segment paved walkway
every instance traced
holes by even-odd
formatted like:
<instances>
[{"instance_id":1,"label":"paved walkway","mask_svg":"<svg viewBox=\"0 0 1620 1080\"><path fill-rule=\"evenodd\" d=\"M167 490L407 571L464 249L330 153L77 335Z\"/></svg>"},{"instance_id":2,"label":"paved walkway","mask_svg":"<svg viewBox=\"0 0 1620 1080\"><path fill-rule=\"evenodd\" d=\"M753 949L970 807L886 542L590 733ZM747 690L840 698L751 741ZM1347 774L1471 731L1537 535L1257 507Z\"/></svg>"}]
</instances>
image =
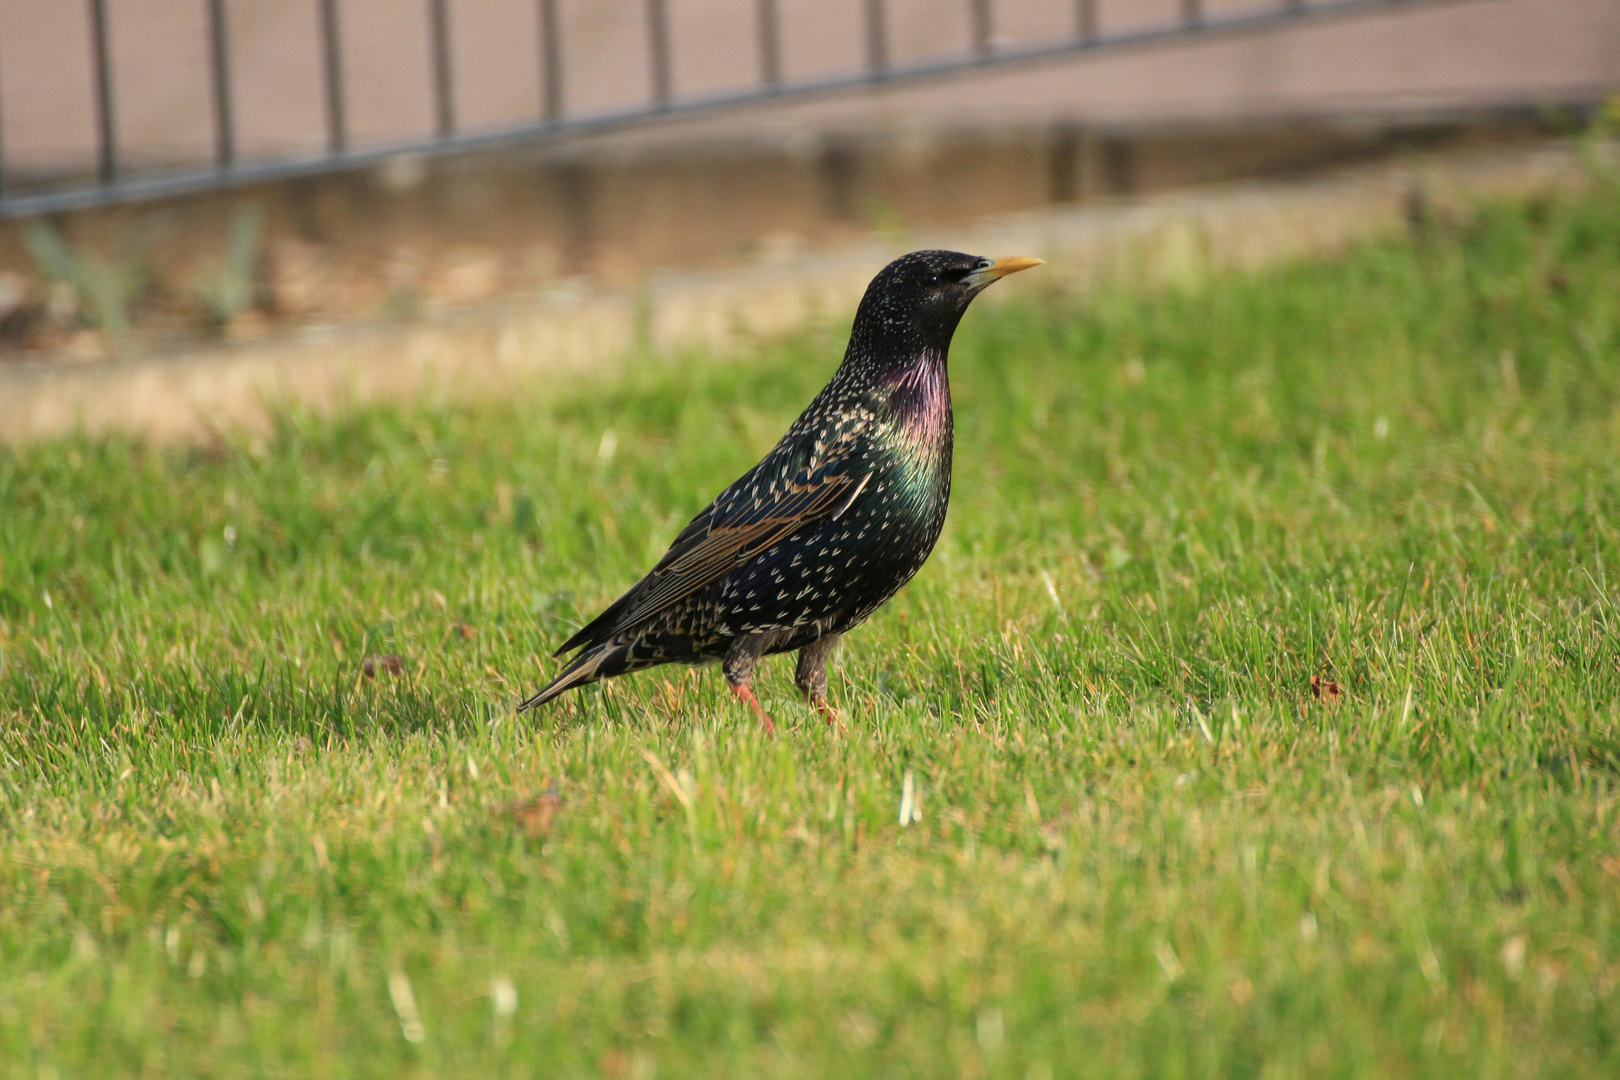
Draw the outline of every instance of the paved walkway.
<instances>
[{"instance_id":1,"label":"paved walkway","mask_svg":"<svg viewBox=\"0 0 1620 1080\"><path fill-rule=\"evenodd\" d=\"M1082 290L1101 274L1134 274L1150 280L1193 280L1218 268L1254 266L1337 248L1353 240L1405 228L1415 197L1441 208L1487 194L1522 193L1581 183L1584 173L1573 147L1560 143L1508 151L1479 152L1360 167L1301 181L1246 183L1125 203L1022 214L931 234L869 238L838 253L810 256L781 266L652 278L639 292L562 288L536 300L403 327L326 330L250 347L79 367L54 363L0 367L0 441L23 442L84 430L134 432L156 440L201 440L226 427L264 428L267 401L290 401L317 408L426 394L455 397L500 393L524 379L602 370L643 341L671 357L693 348L724 350L743 338L779 336L820 317L846 321L871 275L893 256L911 248L942 246L994 255L1029 254L1048 258L1048 286Z\"/></svg>"}]
</instances>

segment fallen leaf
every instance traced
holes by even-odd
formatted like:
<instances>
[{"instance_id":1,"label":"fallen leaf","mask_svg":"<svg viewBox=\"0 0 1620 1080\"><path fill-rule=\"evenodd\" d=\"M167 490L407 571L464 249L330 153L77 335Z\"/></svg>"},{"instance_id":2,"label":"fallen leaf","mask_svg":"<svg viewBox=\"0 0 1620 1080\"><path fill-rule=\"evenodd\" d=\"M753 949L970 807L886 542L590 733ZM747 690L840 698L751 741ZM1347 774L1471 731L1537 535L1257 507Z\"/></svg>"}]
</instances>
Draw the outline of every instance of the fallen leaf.
<instances>
[{"instance_id":1,"label":"fallen leaf","mask_svg":"<svg viewBox=\"0 0 1620 1080\"><path fill-rule=\"evenodd\" d=\"M451 628L452 633L464 640L470 640L478 635L475 627L462 623L454 623Z\"/></svg>"},{"instance_id":2,"label":"fallen leaf","mask_svg":"<svg viewBox=\"0 0 1620 1080\"><path fill-rule=\"evenodd\" d=\"M1340 684L1319 674L1311 676L1310 687L1313 697L1330 705L1336 704L1343 696Z\"/></svg>"},{"instance_id":3,"label":"fallen leaf","mask_svg":"<svg viewBox=\"0 0 1620 1080\"><path fill-rule=\"evenodd\" d=\"M538 795L506 804L498 808L499 814L510 818L529 836L538 838L549 834L562 805L559 791L554 784Z\"/></svg>"},{"instance_id":4,"label":"fallen leaf","mask_svg":"<svg viewBox=\"0 0 1620 1080\"><path fill-rule=\"evenodd\" d=\"M628 1075L630 1070L630 1056L622 1050L617 1048L610 1048L602 1054L599 1060L598 1070L601 1074L614 1080Z\"/></svg>"},{"instance_id":5,"label":"fallen leaf","mask_svg":"<svg viewBox=\"0 0 1620 1080\"><path fill-rule=\"evenodd\" d=\"M364 657L361 666L361 672L367 678L375 679L379 671L389 675L401 675L404 671L404 659L395 653Z\"/></svg>"}]
</instances>

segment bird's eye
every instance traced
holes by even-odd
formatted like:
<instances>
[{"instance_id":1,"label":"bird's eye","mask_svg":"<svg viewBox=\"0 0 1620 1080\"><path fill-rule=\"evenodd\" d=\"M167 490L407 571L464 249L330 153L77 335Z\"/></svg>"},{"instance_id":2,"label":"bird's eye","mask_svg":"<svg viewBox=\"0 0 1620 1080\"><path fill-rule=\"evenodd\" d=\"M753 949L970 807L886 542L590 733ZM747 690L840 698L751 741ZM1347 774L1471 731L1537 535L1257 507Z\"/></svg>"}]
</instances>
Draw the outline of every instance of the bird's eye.
<instances>
[{"instance_id":1,"label":"bird's eye","mask_svg":"<svg viewBox=\"0 0 1620 1080\"><path fill-rule=\"evenodd\" d=\"M986 258L981 258L977 264L976 269L981 270L991 268L994 264L993 260Z\"/></svg>"},{"instance_id":2,"label":"bird's eye","mask_svg":"<svg viewBox=\"0 0 1620 1080\"><path fill-rule=\"evenodd\" d=\"M923 276L922 281L925 287L934 288L940 285L942 280L939 274L930 271Z\"/></svg>"}]
</instances>

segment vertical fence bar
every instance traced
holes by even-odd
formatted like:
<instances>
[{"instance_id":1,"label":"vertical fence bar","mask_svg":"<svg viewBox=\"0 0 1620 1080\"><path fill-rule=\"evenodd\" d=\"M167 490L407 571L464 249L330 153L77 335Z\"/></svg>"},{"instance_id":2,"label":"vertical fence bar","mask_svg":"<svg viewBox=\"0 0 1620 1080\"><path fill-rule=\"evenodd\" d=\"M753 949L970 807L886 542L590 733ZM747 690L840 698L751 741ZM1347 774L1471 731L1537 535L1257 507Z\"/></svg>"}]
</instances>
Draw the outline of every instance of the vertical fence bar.
<instances>
[{"instance_id":1,"label":"vertical fence bar","mask_svg":"<svg viewBox=\"0 0 1620 1080\"><path fill-rule=\"evenodd\" d=\"M671 98L670 43L665 0L647 0L647 23L651 88L654 104L660 108L667 107Z\"/></svg>"},{"instance_id":2,"label":"vertical fence bar","mask_svg":"<svg viewBox=\"0 0 1620 1080\"><path fill-rule=\"evenodd\" d=\"M90 0L89 7L98 145L97 156L97 178L103 184L110 184L117 178L118 168L111 66L108 36L108 24L105 0Z\"/></svg>"},{"instance_id":3,"label":"vertical fence bar","mask_svg":"<svg viewBox=\"0 0 1620 1080\"><path fill-rule=\"evenodd\" d=\"M1203 4L1202 0L1181 0L1182 27L1189 30L1201 28L1204 20Z\"/></svg>"},{"instance_id":4,"label":"vertical fence bar","mask_svg":"<svg viewBox=\"0 0 1620 1080\"><path fill-rule=\"evenodd\" d=\"M210 68L215 144L215 163L220 170L229 170L234 166L236 155L230 62L229 33L225 0L208 0Z\"/></svg>"},{"instance_id":5,"label":"vertical fence bar","mask_svg":"<svg viewBox=\"0 0 1620 1080\"><path fill-rule=\"evenodd\" d=\"M991 55L993 47L993 17L992 0L970 0L970 11L972 40L971 45L973 54L981 58L987 58Z\"/></svg>"},{"instance_id":6,"label":"vertical fence bar","mask_svg":"<svg viewBox=\"0 0 1620 1080\"><path fill-rule=\"evenodd\" d=\"M6 194L6 174L4 156L4 132L3 109L3 95L0 95L0 204L3 204Z\"/></svg>"},{"instance_id":7,"label":"vertical fence bar","mask_svg":"<svg viewBox=\"0 0 1620 1080\"><path fill-rule=\"evenodd\" d=\"M319 0L320 8L324 84L328 131L328 149L332 155L341 155L347 150L348 134L345 108L338 0Z\"/></svg>"},{"instance_id":8,"label":"vertical fence bar","mask_svg":"<svg viewBox=\"0 0 1620 1080\"><path fill-rule=\"evenodd\" d=\"M768 88L778 86L782 81L780 30L777 0L757 0L760 70L761 83Z\"/></svg>"},{"instance_id":9,"label":"vertical fence bar","mask_svg":"<svg viewBox=\"0 0 1620 1080\"><path fill-rule=\"evenodd\" d=\"M564 89L562 59L562 48L556 0L538 0L538 17L540 41L542 117L550 123L561 118L564 105Z\"/></svg>"},{"instance_id":10,"label":"vertical fence bar","mask_svg":"<svg viewBox=\"0 0 1620 1080\"><path fill-rule=\"evenodd\" d=\"M868 71L874 79L879 80L886 78L889 65L889 50L885 0L865 0L866 59Z\"/></svg>"},{"instance_id":11,"label":"vertical fence bar","mask_svg":"<svg viewBox=\"0 0 1620 1080\"><path fill-rule=\"evenodd\" d=\"M1076 14L1077 22L1077 36L1080 43L1085 44L1094 43L1097 39L1097 11L1096 0L1077 0Z\"/></svg>"},{"instance_id":12,"label":"vertical fence bar","mask_svg":"<svg viewBox=\"0 0 1620 1080\"><path fill-rule=\"evenodd\" d=\"M436 128L439 139L447 139L454 134L456 128L448 0L429 0L429 15L436 112Z\"/></svg>"}]
</instances>

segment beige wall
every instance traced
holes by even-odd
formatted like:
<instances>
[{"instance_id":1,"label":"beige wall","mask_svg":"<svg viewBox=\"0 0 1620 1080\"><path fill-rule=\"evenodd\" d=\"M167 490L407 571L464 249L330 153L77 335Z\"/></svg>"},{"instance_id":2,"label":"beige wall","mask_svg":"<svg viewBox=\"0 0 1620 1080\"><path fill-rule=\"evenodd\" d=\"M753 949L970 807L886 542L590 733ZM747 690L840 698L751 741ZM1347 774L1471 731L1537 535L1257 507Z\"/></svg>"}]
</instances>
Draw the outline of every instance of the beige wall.
<instances>
[{"instance_id":1,"label":"beige wall","mask_svg":"<svg viewBox=\"0 0 1620 1080\"><path fill-rule=\"evenodd\" d=\"M669 129L668 138L745 134L762 130L1045 123L1057 118L1104 126L1241 117L1460 107L1583 98L1620 84L1620 4L1612 0L1453 0L1191 45L1066 60L934 84L764 110ZM0 0L0 130L8 169L35 175L86 170L95 157L87 7L83 0ZM109 0L121 156L132 166L203 162L212 154L204 0ZM239 147L242 157L318 151L325 139L316 0L229 0ZM341 0L351 139L356 144L421 138L433 128L425 0ZM536 0L450 0L458 114L464 129L493 128L532 122L540 113ZM632 107L648 97L644 0L559 0L566 55L566 104L571 114ZM676 96L698 95L745 87L757 78L755 0L668 0ZM860 67L863 0L780 0L785 77L798 80ZM968 0L889 0L891 55L899 63L963 53L969 41ZM995 0L997 45L1014 46L1061 40L1073 31L1074 0ZM1103 33L1173 23L1180 0L1097 0ZM1280 0L1206 0L1211 17L1273 9Z\"/></svg>"}]
</instances>

